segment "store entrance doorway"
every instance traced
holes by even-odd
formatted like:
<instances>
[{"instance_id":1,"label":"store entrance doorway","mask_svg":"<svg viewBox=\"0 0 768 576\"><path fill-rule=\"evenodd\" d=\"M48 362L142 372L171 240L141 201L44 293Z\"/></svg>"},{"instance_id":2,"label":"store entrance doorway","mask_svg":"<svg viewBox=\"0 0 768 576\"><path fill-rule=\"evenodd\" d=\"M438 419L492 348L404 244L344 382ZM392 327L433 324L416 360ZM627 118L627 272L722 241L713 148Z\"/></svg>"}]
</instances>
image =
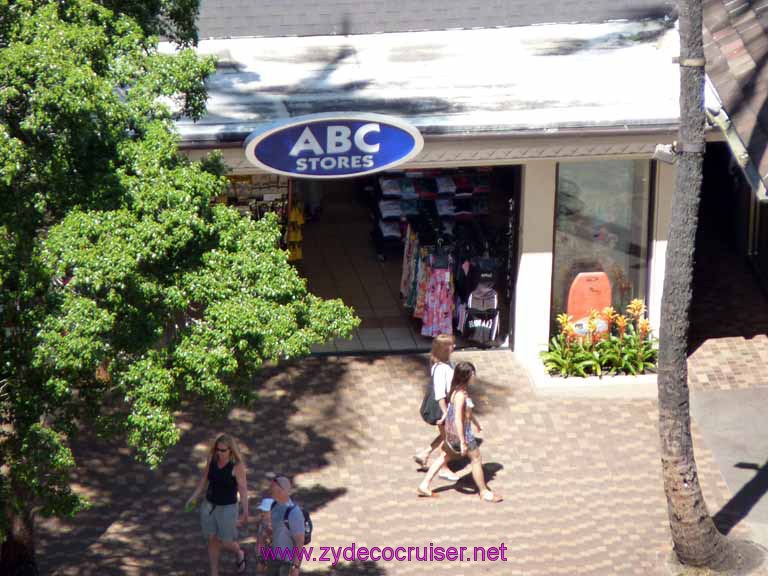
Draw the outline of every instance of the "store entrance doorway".
<instances>
[{"instance_id":1,"label":"store entrance doorway","mask_svg":"<svg viewBox=\"0 0 768 576\"><path fill-rule=\"evenodd\" d=\"M329 342L314 349L315 353L327 354L344 353L428 351L434 336L424 329L425 318L414 316L415 295L410 302L403 292L405 286L424 293L428 288L429 275L420 278L421 288L413 275L415 267L405 247L410 232L411 241L421 241L422 253L437 251L450 256L450 300L442 300L450 307L448 324L442 323L439 331L451 330L456 334L458 348L508 346L511 329L510 306L517 264L517 241L520 170L513 166L498 169L387 174L373 178L322 181L296 180L292 182L293 203L303 203L305 210L301 258L294 263L307 281L310 292L324 298L341 298L361 319L361 324L350 339ZM476 287L481 278L472 268L480 261L493 263L492 274L484 275L495 295L495 311L467 309L460 315L461 300L456 289L457 274L461 276L459 259L465 259L464 267L473 278L465 278L464 291ZM460 180L460 176L485 188L478 194L437 195L437 187L429 183L440 177ZM392 188L394 180L410 185L413 181L423 197L411 201L383 195L382 186ZM425 221L442 228L434 238L424 231ZM470 236L474 241L473 248L459 247ZM403 269L410 266L412 279L407 280ZM424 185L434 187L434 191L423 192ZM431 245L440 243L439 251Z\"/></svg>"}]
</instances>

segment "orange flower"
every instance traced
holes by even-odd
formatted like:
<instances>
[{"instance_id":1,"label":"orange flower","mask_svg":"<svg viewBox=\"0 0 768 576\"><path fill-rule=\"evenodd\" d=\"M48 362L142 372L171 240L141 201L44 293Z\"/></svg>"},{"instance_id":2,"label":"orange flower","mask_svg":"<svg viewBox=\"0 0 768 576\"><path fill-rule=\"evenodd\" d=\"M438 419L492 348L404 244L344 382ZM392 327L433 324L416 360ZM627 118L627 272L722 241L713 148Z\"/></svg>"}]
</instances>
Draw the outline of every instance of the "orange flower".
<instances>
[{"instance_id":1,"label":"orange flower","mask_svg":"<svg viewBox=\"0 0 768 576\"><path fill-rule=\"evenodd\" d=\"M618 315L616 318L616 325L618 329L620 337L623 337L628 323L628 318L623 315Z\"/></svg>"},{"instance_id":2,"label":"orange flower","mask_svg":"<svg viewBox=\"0 0 768 576\"><path fill-rule=\"evenodd\" d=\"M610 325L614 320L617 315L615 309L611 306L609 306L604 308L601 312L603 319Z\"/></svg>"},{"instance_id":3,"label":"orange flower","mask_svg":"<svg viewBox=\"0 0 768 576\"><path fill-rule=\"evenodd\" d=\"M650 323L648 319L642 319L639 323L639 332L641 340L643 340L650 334L651 328Z\"/></svg>"},{"instance_id":4,"label":"orange flower","mask_svg":"<svg viewBox=\"0 0 768 576\"><path fill-rule=\"evenodd\" d=\"M646 311L646 307L642 299L633 299L628 305L626 310L628 314L637 320L644 315Z\"/></svg>"}]
</instances>

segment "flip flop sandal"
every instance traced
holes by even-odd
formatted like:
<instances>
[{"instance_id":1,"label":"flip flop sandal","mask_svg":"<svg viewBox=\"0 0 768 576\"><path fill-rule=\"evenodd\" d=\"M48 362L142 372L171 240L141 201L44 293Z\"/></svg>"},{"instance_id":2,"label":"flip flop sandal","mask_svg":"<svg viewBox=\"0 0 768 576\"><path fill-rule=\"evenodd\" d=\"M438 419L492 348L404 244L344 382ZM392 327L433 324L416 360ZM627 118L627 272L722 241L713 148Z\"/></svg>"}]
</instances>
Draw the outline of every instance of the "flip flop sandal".
<instances>
[{"instance_id":1,"label":"flip flop sandal","mask_svg":"<svg viewBox=\"0 0 768 576\"><path fill-rule=\"evenodd\" d=\"M439 497L437 496L439 495L434 492L430 491L426 491L422 490L419 486L419 488L417 488L417 495L420 497L430 498Z\"/></svg>"},{"instance_id":2,"label":"flip flop sandal","mask_svg":"<svg viewBox=\"0 0 768 576\"><path fill-rule=\"evenodd\" d=\"M491 491L488 491L480 497L483 502L494 503L498 503L503 501L502 497L496 494Z\"/></svg>"},{"instance_id":3,"label":"flip flop sandal","mask_svg":"<svg viewBox=\"0 0 768 576\"><path fill-rule=\"evenodd\" d=\"M242 560L238 561L236 565L237 567L237 573L240 574L244 574L246 570L246 554L245 550L242 550L243 553Z\"/></svg>"},{"instance_id":4,"label":"flip flop sandal","mask_svg":"<svg viewBox=\"0 0 768 576\"><path fill-rule=\"evenodd\" d=\"M413 456L413 460L422 468L427 468L427 460L417 455Z\"/></svg>"}]
</instances>

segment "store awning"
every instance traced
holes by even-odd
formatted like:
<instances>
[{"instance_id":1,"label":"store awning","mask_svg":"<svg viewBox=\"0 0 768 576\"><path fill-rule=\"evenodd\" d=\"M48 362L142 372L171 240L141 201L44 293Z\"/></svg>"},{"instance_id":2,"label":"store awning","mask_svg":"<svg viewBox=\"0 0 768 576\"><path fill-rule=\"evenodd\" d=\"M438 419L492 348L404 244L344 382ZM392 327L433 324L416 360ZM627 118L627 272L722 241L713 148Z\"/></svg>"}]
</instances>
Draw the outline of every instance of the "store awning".
<instances>
[{"instance_id":1,"label":"store awning","mask_svg":"<svg viewBox=\"0 0 768 576\"><path fill-rule=\"evenodd\" d=\"M544 25L510 28L338 36L218 39L201 41L198 52L219 57L217 73L209 80L208 114L198 123L182 118L177 122L185 147L211 147L237 143L261 124L304 114L338 111L384 113L409 120L428 138L437 135L506 135L519 132L530 135L599 130L646 131L655 129L674 130L679 120L679 75L673 59L678 53L678 35L671 22L658 21Z\"/></svg>"}]
</instances>

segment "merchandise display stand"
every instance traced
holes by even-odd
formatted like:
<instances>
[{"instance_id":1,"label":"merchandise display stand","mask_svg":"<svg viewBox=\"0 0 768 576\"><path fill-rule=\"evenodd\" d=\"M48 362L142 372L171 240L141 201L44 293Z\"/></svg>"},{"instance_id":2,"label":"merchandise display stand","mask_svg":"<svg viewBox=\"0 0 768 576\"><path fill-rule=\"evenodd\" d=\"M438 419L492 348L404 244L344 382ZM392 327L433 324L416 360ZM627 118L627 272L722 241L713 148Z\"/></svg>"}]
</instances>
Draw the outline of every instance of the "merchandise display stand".
<instances>
[{"instance_id":1,"label":"merchandise display stand","mask_svg":"<svg viewBox=\"0 0 768 576\"><path fill-rule=\"evenodd\" d=\"M302 248L303 236L302 230L305 223L304 208L301 202L293 202L294 197L293 193L293 182L290 180L288 191L288 209L286 237L286 243L289 254L289 261L294 262L299 261L303 259L303 252Z\"/></svg>"}]
</instances>

